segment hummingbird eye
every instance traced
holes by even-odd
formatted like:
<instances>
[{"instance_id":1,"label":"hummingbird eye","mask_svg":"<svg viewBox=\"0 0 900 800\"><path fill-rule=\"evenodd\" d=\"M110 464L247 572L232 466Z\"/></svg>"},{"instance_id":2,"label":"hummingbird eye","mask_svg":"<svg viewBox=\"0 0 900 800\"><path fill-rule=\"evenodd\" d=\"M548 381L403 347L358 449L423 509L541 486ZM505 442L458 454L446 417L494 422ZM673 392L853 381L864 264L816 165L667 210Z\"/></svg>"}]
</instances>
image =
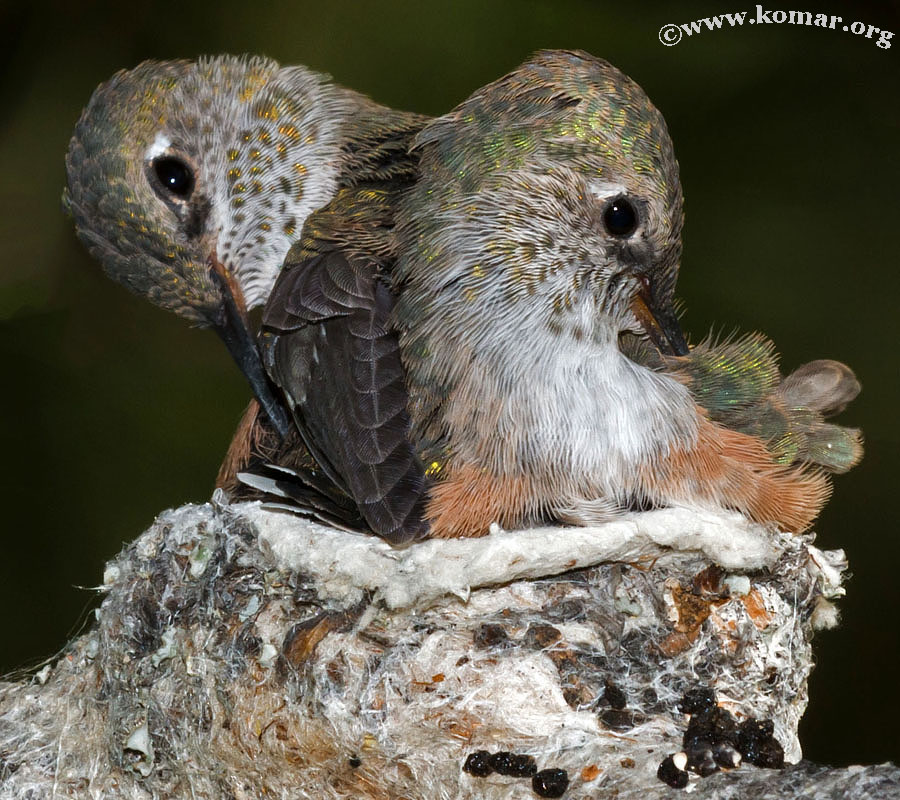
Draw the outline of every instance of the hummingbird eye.
<instances>
[{"instance_id":1,"label":"hummingbird eye","mask_svg":"<svg viewBox=\"0 0 900 800\"><path fill-rule=\"evenodd\" d=\"M633 205L627 199L619 197L609 202L604 211L603 216L604 225L610 234L617 237L627 237L634 233L638 222L637 213Z\"/></svg>"},{"instance_id":2,"label":"hummingbird eye","mask_svg":"<svg viewBox=\"0 0 900 800\"><path fill-rule=\"evenodd\" d=\"M189 198L194 189L195 181L193 170L181 159L171 156L162 156L153 160L150 165L161 189L165 194L164 199L172 199L185 200Z\"/></svg>"}]
</instances>

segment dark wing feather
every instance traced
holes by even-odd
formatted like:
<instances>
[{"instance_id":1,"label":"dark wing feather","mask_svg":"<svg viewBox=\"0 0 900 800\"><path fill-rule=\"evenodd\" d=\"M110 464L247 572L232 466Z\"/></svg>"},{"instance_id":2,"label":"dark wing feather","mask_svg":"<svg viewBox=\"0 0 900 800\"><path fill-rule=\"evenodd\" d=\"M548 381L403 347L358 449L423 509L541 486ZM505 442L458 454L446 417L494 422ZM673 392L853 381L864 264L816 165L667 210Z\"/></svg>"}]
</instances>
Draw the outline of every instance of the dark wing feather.
<instances>
[{"instance_id":1,"label":"dark wing feather","mask_svg":"<svg viewBox=\"0 0 900 800\"><path fill-rule=\"evenodd\" d=\"M407 410L407 395L397 337L388 325L393 299L371 264L335 248L287 267L277 282L264 313L262 343L269 376L283 389L302 439L322 469L340 489L352 497L372 531L396 545L420 538L428 531L422 515L426 489L424 471L409 439L410 420Z\"/></svg>"},{"instance_id":2,"label":"dark wing feather","mask_svg":"<svg viewBox=\"0 0 900 800\"><path fill-rule=\"evenodd\" d=\"M354 531L367 531L367 526L354 502L345 495L336 495L333 487L327 487L324 492L321 481L310 480L310 475L307 471L266 464L260 464L245 472L237 473L236 478L241 485L259 493L264 501L265 507L291 512L343 530ZM290 504L273 502L272 497L288 500Z\"/></svg>"}]
</instances>

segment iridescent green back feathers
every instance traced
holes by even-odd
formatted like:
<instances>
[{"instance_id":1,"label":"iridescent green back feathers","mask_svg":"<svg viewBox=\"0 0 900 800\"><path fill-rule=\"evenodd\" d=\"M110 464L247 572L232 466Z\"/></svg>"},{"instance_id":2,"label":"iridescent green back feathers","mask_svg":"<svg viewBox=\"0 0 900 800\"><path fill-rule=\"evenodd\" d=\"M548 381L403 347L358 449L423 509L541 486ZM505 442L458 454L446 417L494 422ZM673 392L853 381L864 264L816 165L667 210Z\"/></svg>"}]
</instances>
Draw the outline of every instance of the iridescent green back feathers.
<instances>
[{"instance_id":1,"label":"iridescent green back feathers","mask_svg":"<svg viewBox=\"0 0 900 800\"><path fill-rule=\"evenodd\" d=\"M850 369L837 361L819 360L803 365L785 378L781 376L773 343L760 334L751 334L740 338L717 343L709 339L696 346L688 356L673 360L672 366L683 378L698 404L705 409L710 419L727 427L763 439L779 464L809 463L837 473L845 472L858 463L862 455L862 438L859 430L826 423L824 419L840 412L860 392L860 384Z\"/></svg>"}]
</instances>

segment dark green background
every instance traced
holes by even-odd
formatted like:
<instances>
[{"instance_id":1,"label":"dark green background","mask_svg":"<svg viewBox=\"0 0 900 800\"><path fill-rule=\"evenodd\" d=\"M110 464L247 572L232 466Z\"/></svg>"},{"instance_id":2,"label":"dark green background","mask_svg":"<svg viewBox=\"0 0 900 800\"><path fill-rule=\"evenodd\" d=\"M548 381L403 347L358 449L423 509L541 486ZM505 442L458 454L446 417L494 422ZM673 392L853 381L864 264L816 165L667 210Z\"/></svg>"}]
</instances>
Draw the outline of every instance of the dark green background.
<instances>
[{"instance_id":1,"label":"dark green background","mask_svg":"<svg viewBox=\"0 0 900 800\"><path fill-rule=\"evenodd\" d=\"M836 481L836 493L817 525L821 548L846 548L852 568L841 629L819 635L810 708L800 729L808 757L832 763L874 762L900 757L898 660L898 411L898 167L900 35L887 51L852 33L784 25L757 25L702 33L665 48L656 40L660 26L755 7L735 0L685 5L470 0L434 2L273 2L145 3L136 1L0 6L0 246L0 356L2 360L2 526L0 671L34 663L54 653L85 621L105 562L168 506L208 499L216 469L248 394L241 379L212 333L194 331L109 282L81 250L59 204L67 138L92 89L116 70L143 60L225 52L263 52L285 63L305 63L390 105L437 115L542 47L580 47L608 59L639 81L665 115L679 156L688 211L680 292L687 308L684 323L697 339L709 330L762 330L775 339L787 368L820 356L842 359L857 369L865 391L842 419L865 429L867 454L862 466ZM859 4L836 9L814 0L799 1L783 7L834 13L900 33L897 5Z\"/></svg>"}]
</instances>

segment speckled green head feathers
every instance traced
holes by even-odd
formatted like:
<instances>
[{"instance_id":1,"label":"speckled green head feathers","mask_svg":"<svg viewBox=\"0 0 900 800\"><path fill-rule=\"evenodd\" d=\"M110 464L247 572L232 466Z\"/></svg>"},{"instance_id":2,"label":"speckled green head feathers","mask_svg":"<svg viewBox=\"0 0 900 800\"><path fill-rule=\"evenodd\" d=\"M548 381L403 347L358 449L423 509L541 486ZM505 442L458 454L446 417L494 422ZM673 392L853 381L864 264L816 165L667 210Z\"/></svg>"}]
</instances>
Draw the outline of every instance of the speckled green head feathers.
<instances>
[{"instance_id":1,"label":"speckled green head feathers","mask_svg":"<svg viewBox=\"0 0 900 800\"><path fill-rule=\"evenodd\" d=\"M613 274L603 268L617 255L603 218L606 202L626 196L637 214L637 235L625 244L652 258L655 290L667 299L673 292L681 249L682 197L676 160L663 117L633 80L605 61L582 52L541 51L511 73L479 90L453 111L427 126L415 141L422 153L420 187L409 205L428 207L432 222L421 221L417 251L441 272L462 261L470 272L461 278L460 292L472 298L488 283L502 282L509 298L549 290L554 275L567 272L567 280L551 288L553 302L567 304L585 281L607 280ZM580 235L569 240L559 236L564 218ZM411 258L400 265L403 277L416 269ZM445 233L449 223L456 235Z\"/></svg>"},{"instance_id":2,"label":"speckled green head feathers","mask_svg":"<svg viewBox=\"0 0 900 800\"><path fill-rule=\"evenodd\" d=\"M647 193L664 197L668 205L680 207L681 195L673 149L663 118L638 84L608 62L583 52L540 51L516 70L477 91L453 111L430 124L417 138L418 146L439 145L427 160L432 169L443 167L460 192L472 191L495 180L498 173L516 171L553 173L563 169L582 175L585 181L613 182L633 179Z\"/></svg>"},{"instance_id":3,"label":"speckled green head feathers","mask_svg":"<svg viewBox=\"0 0 900 800\"><path fill-rule=\"evenodd\" d=\"M199 325L216 325L221 306L221 282L212 278L209 265L216 259L251 307L265 300L285 253L308 214L330 198L336 181L342 127L364 100L303 67L282 67L268 59L223 56L191 62L147 62L130 71L122 71L96 90L75 129L67 157L68 186L64 198L75 220L79 236L113 279Z\"/></svg>"}]
</instances>

